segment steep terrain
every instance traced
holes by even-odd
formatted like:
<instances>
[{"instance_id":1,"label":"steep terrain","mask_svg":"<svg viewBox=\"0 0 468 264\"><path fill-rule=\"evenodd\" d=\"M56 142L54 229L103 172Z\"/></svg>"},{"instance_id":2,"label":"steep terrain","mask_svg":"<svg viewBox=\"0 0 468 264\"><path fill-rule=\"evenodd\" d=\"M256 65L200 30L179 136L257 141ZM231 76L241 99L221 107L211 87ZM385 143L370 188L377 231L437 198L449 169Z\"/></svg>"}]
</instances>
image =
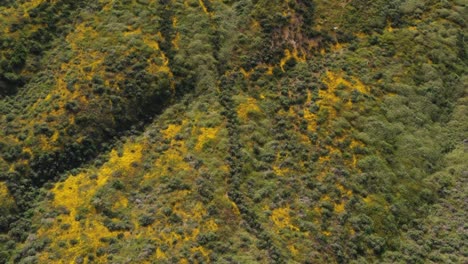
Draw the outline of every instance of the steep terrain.
<instances>
[{"instance_id":1,"label":"steep terrain","mask_svg":"<svg viewBox=\"0 0 468 264\"><path fill-rule=\"evenodd\" d=\"M467 164L467 46L465 42L467 5L465 1L407 0L298 1L224 0L25 0L0 2L0 252L0 263L461 263L468 262L466 238Z\"/></svg>"}]
</instances>

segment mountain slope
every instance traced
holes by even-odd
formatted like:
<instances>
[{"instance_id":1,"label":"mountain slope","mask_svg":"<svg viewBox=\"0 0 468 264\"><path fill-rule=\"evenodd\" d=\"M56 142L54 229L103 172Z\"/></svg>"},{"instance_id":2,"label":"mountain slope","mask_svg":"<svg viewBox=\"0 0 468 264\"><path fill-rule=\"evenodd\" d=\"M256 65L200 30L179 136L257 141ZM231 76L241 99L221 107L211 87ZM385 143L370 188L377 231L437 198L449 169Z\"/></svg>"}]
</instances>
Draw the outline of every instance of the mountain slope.
<instances>
[{"instance_id":1,"label":"mountain slope","mask_svg":"<svg viewBox=\"0 0 468 264\"><path fill-rule=\"evenodd\" d=\"M0 123L1 177L0 262L23 263L304 263L428 263L462 263L467 260L464 226L466 198L466 84L466 5L461 1L219 1L211 0L189 1L101 1L22 1L0 5L2 40L0 78Z\"/></svg>"}]
</instances>

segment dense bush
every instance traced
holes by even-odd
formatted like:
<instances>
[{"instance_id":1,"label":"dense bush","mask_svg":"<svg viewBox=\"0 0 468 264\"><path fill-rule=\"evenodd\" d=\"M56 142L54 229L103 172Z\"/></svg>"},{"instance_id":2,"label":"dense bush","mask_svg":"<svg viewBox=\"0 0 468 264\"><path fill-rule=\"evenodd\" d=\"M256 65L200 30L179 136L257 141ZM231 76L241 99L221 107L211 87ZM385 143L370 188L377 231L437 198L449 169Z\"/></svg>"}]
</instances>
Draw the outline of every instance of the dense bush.
<instances>
[{"instance_id":1,"label":"dense bush","mask_svg":"<svg viewBox=\"0 0 468 264\"><path fill-rule=\"evenodd\" d=\"M466 127L466 46L464 42L463 6L457 1L233 1L77 1L61 0L57 1L3 1L0 5L0 152L0 262L74 261L78 263L95 262L219 263L270 263L464 262L463 225L464 138Z\"/></svg>"}]
</instances>

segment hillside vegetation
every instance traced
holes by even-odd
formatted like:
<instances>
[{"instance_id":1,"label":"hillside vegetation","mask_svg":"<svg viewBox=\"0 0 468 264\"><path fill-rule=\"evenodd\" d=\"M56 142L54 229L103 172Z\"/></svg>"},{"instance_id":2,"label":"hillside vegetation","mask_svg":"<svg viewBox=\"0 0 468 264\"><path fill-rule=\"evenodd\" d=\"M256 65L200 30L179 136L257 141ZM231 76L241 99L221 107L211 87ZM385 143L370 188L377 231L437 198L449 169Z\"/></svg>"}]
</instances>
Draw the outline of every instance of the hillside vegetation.
<instances>
[{"instance_id":1,"label":"hillside vegetation","mask_svg":"<svg viewBox=\"0 0 468 264\"><path fill-rule=\"evenodd\" d=\"M468 163L467 30L467 2L462 0L311 0L98 0L19 0L0 2L0 263L467 263L468 255L466 222Z\"/></svg>"}]
</instances>

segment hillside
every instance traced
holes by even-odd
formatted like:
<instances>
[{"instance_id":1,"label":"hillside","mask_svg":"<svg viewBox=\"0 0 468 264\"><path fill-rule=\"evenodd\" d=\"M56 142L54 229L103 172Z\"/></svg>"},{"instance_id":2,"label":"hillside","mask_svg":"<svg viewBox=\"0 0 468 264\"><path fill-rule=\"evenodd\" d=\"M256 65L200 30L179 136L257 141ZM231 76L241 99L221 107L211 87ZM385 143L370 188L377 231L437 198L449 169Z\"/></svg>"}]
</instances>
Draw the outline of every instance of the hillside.
<instances>
[{"instance_id":1,"label":"hillside","mask_svg":"<svg viewBox=\"0 0 468 264\"><path fill-rule=\"evenodd\" d=\"M466 224L468 161L467 32L467 3L462 0L347 0L282 1L246 0L19 0L0 2L0 228L0 263L467 263L468 255Z\"/></svg>"}]
</instances>

